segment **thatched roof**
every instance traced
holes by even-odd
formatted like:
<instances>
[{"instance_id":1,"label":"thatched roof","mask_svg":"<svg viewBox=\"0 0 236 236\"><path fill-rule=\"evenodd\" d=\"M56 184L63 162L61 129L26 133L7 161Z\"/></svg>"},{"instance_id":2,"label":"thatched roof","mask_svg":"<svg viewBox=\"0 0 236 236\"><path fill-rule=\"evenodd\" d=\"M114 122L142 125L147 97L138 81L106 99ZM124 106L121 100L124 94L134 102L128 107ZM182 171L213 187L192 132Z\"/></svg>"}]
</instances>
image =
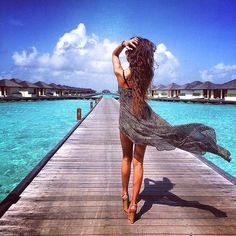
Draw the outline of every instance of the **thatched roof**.
<instances>
[{"instance_id":1,"label":"thatched roof","mask_svg":"<svg viewBox=\"0 0 236 236\"><path fill-rule=\"evenodd\" d=\"M232 80L227 82L221 85L221 88L224 89L236 89L236 79L234 79Z\"/></svg>"},{"instance_id":2,"label":"thatched roof","mask_svg":"<svg viewBox=\"0 0 236 236\"><path fill-rule=\"evenodd\" d=\"M70 86L57 84L57 87L58 85L61 89L68 90L75 90L73 91L77 90L75 91L82 89L80 88Z\"/></svg>"},{"instance_id":3,"label":"thatched roof","mask_svg":"<svg viewBox=\"0 0 236 236\"><path fill-rule=\"evenodd\" d=\"M22 87L22 86L10 80L6 79L2 79L1 81L0 79L0 86L3 87Z\"/></svg>"},{"instance_id":4,"label":"thatched roof","mask_svg":"<svg viewBox=\"0 0 236 236\"><path fill-rule=\"evenodd\" d=\"M187 90L192 89L192 88L197 86L198 85L202 84L204 82L198 81L192 81L194 82L184 84L179 87L178 89L183 90Z\"/></svg>"},{"instance_id":5,"label":"thatched roof","mask_svg":"<svg viewBox=\"0 0 236 236\"><path fill-rule=\"evenodd\" d=\"M53 87L53 88L58 90L62 90L62 88L58 85L54 83L50 83L49 86Z\"/></svg>"},{"instance_id":6,"label":"thatched roof","mask_svg":"<svg viewBox=\"0 0 236 236\"><path fill-rule=\"evenodd\" d=\"M199 85L203 84L203 82L199 81L194 81L190 83L189 84L187 87L187 89L191 89Z\"/></svg>"},{"instance_id":7,"label":"thatched roof","mask_svg":"<svg viewBox=\"0 0 236 236\"><path fill-rule=\"evenodd\" d=\"M9 79L12 81L19 84L21 81L22 83L22 80L14 78L11 78L13 79Z\"/></svg>"},{"instance_id":8,"label":"thatched roof","mask_svg":"<svg viewBox=\"0 0 236 236\"><path fill-rule=\"evenodd\" d=\"M64 88L68 90L76 90L77 88L71 86L63 85Z\"/></svg>"},{"instance_id":9,"label":"thatched roof","mask_svg":"<svg viewBox=\"0 0 236 236\"><path fill-rule=\"evenodd\" d=\"M181 90L188 89L188 87L190 83L185 83L187 84L184 84L179 87L177 88L179 89L183 89Z\"/></svg>"},{"instance_id":10,"label":"thatched roof","mask_svg":"<svg viewBox=\"0 0 236 236\"><path fill-rule=\"evenodd\" d=\"M54 87L50 86L44 82L43 81L39 81L33 84L37 85L39 88L52 88Z\"/></svg>"},{"instance_id":11,"label":"thatched roof","mask_svg":"<svg viewBox=\"0 0 236 236\"><path fill-rule=\"evenodd\" d=\"M76 87L75 90L78 91L79 91L83 88Z\"/></svg>"},{"instance_id":12,"label":"thatched roof","mask_svg":"<svg viewBox=\"0 0 236 236\"><path fill-rule=\"evenodd\" d=\"M92 90L91 88L84 88L78 87L74 87L74 90L79 91Z\"/></svg>"},{"instance_id":13,"label":"thatched roof","mask_svg":"<svg viewBox=\"0 0 236 236\"><path fill-rule=\"evenodd\" d=\"M68 90L69 88L68 87L64 85L56 84L57 86L64 90Z\"/></svg>"},{"instance_id":14,"label":"thatched roof","mask_svg":"<svg viewBox=\"0 0 236 236\"><path fill-rule=\"evenodd\" d=\"M209 81L207 81L203 83L195 86L190 89L219 89L221 88L221 84L215 84Z\"/></svg>"},{"instance_id":15,"label":"thatched roof","mask_svg":"<svg viewBox=\"0 0 236 236\"><path fill-rule=\"evenodd\" d=\"M181 86L175 83L170 83L170 84L160 90L175 90L179 88Z\"/></svg>"},{"instance_id":16,"label":"thatched roof","mask_svg":"<svg viewBox=\"0 0 236 236\"><path fill-rule=\"evenodd\" d=\"M157 86L154 87L153 90L184 90L208 89L236 89L236 79L235 79L233 80L232 80L223 84L216 84L209 81L203 82L199 81L195 81L181 85L175 84L177 83L172 83L166 86L165 86L161 84Z\"/></svg>"},{"instance_id":17,"label":"thatched roof","mask_svg":"<svg viewBox=\"0 0 236 236\"><path fill-rule=\"evenodd\" d=\"M19 85L22 85L22 87L27 88L38 88L40 87L28 81L23 81L19 83L21 84Z\"/></svg>"},{"instance_id":18,"label":"thatched roof","mask_svg":"<svg viewBox=\"0 0 236 236\"><path fill-rule=\"evenodd\" d=\"M156 86L153 86L152 90L159 90L166 87L165 85L161 84L160 84Z\"/></svg>"},{"instance_id":19,"label":"thatched roof","mask_svg":"<svg viewBox=\"0 0 236 236\"><path fill-rule=\"evenodd\" d=\"M62 86L63 85L58 84L54 84L57 86L62 90L66 89Z\"/></svg>"}]
</instances>

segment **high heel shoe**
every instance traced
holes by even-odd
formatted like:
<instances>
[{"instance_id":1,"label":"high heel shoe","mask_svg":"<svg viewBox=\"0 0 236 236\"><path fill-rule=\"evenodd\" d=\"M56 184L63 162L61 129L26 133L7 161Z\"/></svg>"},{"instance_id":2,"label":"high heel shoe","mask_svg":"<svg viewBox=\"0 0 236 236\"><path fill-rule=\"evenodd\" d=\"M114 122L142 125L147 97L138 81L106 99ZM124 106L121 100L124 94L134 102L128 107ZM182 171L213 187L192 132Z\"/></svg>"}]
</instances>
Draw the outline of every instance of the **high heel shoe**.
<instances>
[{"instance_id":1,"label":"high heel shoe","mask_svg":"<svg viewBox=\"0 0 236 236\"><path fill-rule=\"evenodd\" d=\"M128 219L132 225L135 221L137 208L137 204L133 204L135 205L130 205L128 211Z\"/></svg>"},{"instance_id":2,"label":"high heel shoe","mask_svg":"<svg viewBox=\"0 0 236 236\"><path fill-rule=\"evenodd\" d=\"M122 197L123 209L126 214L128 212L129 204L129 195L127 194L123 194Z\"/></svg>"}]
</instances>

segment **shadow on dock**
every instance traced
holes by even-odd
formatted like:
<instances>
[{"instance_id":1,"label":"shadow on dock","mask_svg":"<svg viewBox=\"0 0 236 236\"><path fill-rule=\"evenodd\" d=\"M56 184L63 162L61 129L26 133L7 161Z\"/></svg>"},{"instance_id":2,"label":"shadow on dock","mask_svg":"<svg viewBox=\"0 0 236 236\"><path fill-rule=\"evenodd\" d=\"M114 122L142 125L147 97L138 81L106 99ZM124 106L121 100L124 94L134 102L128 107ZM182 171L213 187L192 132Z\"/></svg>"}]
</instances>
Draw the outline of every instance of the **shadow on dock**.
<instances>
[{"instance_id":1,"label":"shadow on dock","mask_svg":"<svg viewBox=\"0 0 236 236\"><path fill-rule=\"evenodd\" d=\"M214 216L218 218L227 217L227 215L225 212L218 209L212 206L199 203L198 201L189 201L185 200L170 192L170 190L174 188L175 184L170 181L167 177L163 177L163 181L157 181L147 178L144 179L144 188L142 192L140 194L138 201L144 200L144 204L140 210L137 214L137 219L139 219L152 208L153 204L159 204L173 206L190 207L205 210L211 212Z\"/></svg>"}]
</instances>

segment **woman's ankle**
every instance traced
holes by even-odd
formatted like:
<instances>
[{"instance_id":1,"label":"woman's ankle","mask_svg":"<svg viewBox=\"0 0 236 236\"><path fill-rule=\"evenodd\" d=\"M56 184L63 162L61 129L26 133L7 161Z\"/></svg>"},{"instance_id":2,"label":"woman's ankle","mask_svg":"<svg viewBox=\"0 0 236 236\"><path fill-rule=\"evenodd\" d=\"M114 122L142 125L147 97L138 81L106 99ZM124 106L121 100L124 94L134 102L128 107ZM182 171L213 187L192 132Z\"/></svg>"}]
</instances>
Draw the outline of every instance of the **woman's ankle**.
<instances>
[{"instance_id":1,"label":"woman's ankle","mask_svg":"<svg viewBox=\"0 0 236 236\"><path fill-rule=\"evenodd\" d=\"M136 212L137 210L137 204L130 204L128 210L128 212Z\"/></svg>"},{"instance_id":2,"label":"woman's ankle","mask_svg":"<svg viewBox=\"0 0 236 236\"><path fill-rule=\"evenodd\" d=\"M132 201L130 203L130 207L134 208L137 207L137 203L136 203Z\"/></svg>"},{"instance_id":3,"label":"woman's ankle","mask_svg":"<svg viewBox=\"0 0 236 236\"><path fill-rule=\"evenodd\" d=\"M128 192L123 192L122 195L123 200L124 199L128 198L129 195Z\"/></svg>"}]
</instances>

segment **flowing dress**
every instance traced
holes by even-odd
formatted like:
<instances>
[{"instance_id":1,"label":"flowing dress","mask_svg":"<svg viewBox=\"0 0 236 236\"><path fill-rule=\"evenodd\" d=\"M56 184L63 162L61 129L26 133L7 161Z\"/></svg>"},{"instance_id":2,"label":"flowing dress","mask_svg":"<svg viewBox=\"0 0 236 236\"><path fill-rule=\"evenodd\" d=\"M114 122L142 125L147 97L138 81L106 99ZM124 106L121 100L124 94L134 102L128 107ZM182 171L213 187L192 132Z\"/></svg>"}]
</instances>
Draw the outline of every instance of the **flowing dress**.
<instances>
[{"instance_id":1,"label":"flowing dress","mask_svg":"<svg viewBox=\"0 0 236 236\"><path fill-rule=\"evenodd\" d=\"M220 156L229 162L231 159L231 153L226 149L217 144L216 134L214 129L212 127L199 123L190 123L178 125L172 125L162 118L152 110L150 106L145 101L144 108L144 118L137 118L132 112L132 89L128 88L119 88L120 100L119 129L129 137L134 143L148 145L156 147L156 149L160 151L167 150L173 150L177 148L199 155L202 155L209 152Z\"/></svg>"}]
</instances>

